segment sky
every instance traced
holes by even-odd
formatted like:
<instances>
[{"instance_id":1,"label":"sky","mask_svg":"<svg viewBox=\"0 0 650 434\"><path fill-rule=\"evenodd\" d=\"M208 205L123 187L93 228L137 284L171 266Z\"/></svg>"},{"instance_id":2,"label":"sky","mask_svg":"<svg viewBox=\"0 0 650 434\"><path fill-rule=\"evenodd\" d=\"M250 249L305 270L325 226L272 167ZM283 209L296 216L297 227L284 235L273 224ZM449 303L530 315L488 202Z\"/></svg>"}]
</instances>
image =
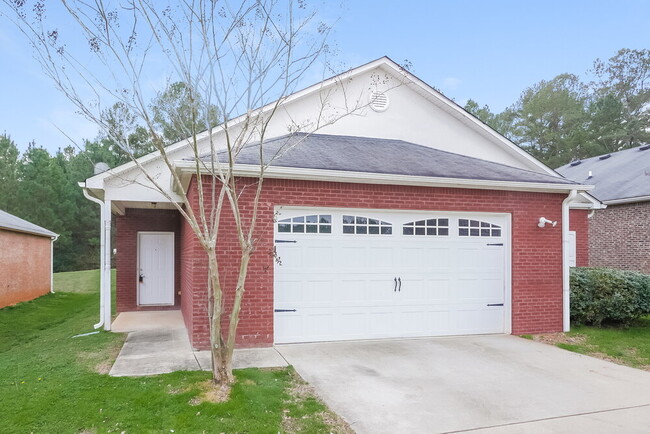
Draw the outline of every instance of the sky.
<instances>
[{"instance_id":1,"label":"sky","mask_svg":"<svg viewBox=\"0 0 650 434\"><path fill-rule=\"evenodd\" d=\"M585 78L595 59L609 59L621 48L650 49L650 0L562 0L535 1L529 0L508 1L502 0L419 0L383 1L349 0L339 7L337 2L327 2L319 11L327 21L336 23L329 42L337 48L335 63L352 68L386 55L400 64L407 60L412 64L411 72L462 105L470 98L498 112L515 102L523 90L541 80L568 72ZM97 137L97 128L76 112L75 107L55 89L51 81L44 75L23 35L4 17L0 16L0 131L9 134L22 152L32 140L52 153L70 144Z\"/></svg>"}]
</instances>

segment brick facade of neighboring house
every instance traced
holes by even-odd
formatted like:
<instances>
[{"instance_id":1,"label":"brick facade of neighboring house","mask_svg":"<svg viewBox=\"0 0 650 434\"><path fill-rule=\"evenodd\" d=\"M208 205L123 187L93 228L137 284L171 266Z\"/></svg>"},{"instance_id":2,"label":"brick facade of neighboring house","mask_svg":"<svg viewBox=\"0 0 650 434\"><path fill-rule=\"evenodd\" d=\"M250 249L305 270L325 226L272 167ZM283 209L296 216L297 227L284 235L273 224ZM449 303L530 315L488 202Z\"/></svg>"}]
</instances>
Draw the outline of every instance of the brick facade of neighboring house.
<instances>
[{"instance_id":1,"label":"brick facade of neighboring house","mask_svg":"<svg viewBox=\"0 0 650 434\"><path fill-rule=\"evenodd\" d=\"M177 210L135 209L127 208L124 216L116 216L116 236L115 243L117 251L116 262L117 275L116 280L116 307L118 312L128 311L178 309L180 305L181 297L179 293L181 285L180 262L175 259L175 302L174 306L139 306L137 301L138 271L137 233L141 231L162 232L171 232L175 233L174 242L174 256L179 259L181 251L181 238L180 223L181 217Z\"/></svg>"},{"instance_id":2,"label":"brick facade of neighboring house","mask_svg":"<svg viewBox=\"0 0 650 434\"><path fill-rule=\"evenodd\" d=\"M609 205L605 210L597 210L589 221L589 265L593 267L610 267L629 270L639 271L650 274L650 201L617 205Z\"/></svg>"},{"instance_id":3,"label":"brick facade of neighboring house","mask_svg":"<svg viewBox=\"0 0 650 434\"><path fill-rule=\"evenodd\" d=\"M512 215L512 334L555 332L562 330L562 259L559 253L561 244L561 227L540 229L536 226L540 215L561 222L561 206L564 194L377 185L267 179L261 199L256 237L258 241L257 249L252 258L246 283L245 301L238 330L238 347L269 346L273 344L273 233L274 206L294 206L345 207L377 209L394 209L507 213ZM187 224L183 223L180 228L181 268L181 305L193 346L200 349L209 348L209 331L207 321L207 262L205 254ZM232 219L221 218L219 259L222 281L225 291L226 306L231 306L238 269L239 248L232 225ZM189 197L194 208L198 209L196 183L191 183ZM123 281L119 276L125 261L118 262L118 285ZM243 206L245 216L250 215L250 207ZM119 239L135 237L133 231L129 236L118 235Z\"/></svg>"},{"instance_id":4,"label":"brick facade of neighboring house","mask_svg":"<svg viewBox=\"0 0 650 434\"><path fill-rule=\"evenodd\" d=\"M51 239L47 237L0 229L0 308L20 302L31 300L49 292L51 287Z\"/></svg>"}]
</instances>

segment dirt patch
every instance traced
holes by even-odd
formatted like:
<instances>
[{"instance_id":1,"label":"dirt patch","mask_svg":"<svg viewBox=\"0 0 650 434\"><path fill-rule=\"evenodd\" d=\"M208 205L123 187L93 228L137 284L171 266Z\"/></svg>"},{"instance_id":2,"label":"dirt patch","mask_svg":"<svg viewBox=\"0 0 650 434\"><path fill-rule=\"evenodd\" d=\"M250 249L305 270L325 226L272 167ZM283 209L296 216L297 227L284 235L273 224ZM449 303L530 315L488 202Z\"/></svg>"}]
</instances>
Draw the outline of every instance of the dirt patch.
<instances>
[{"instance_id":1,"label":"dirt patch","mask_svg":"<svg viewBox=\"0 0 650 434\"><path fill-rule=\"evenodd\" d=\"M211 378L198 384L198 386L201 392L198 396L189 401L190 405L197 405L203 402L220 403L228 401L230 397L231 386L219 386L215 385Z\"/></svg>"},{"instance_id":2,"label":"dirt patch","mask_svg":"<svg viewBox=\"0 0 650 434\"><path fill-rule=\"evenodd\" d=\"M568 335L564 333L551 333L549 334L545 334L533 335L533 340L535 341L544 343L552 345L562 344L577 345L583 345L586 343L587 337L584 335L575 334L577 335Z\"/></svg>"},{"instance_id":3,"label":"dirt patch","mask_svg":"<svg viewBox=\"0 0 650 434\"><path fill-rule=\"evenodd\" d=\"M78 363L98 374L108 374L110 371L123 345L126 338L126 334L122 339L117 339L108 345L101 351L95 351L81 352L77 354L77 359Z\"/></svg>"},{"instance_id":4,"label":"dirt patch","mask_svg":"<svg viewBox=\"0 0 650 434\"><path fill-rule=\"evenodd\" d=\"M289 398L286 402L289 404L297 404L308 399L314 399L326 406L317 394L314 388L306 382L294 371L292 373L292 382L291 386L287 391ZM303 419L309 417L313 419L320 419L323 423L327 425L330 433L350 434L354 433L347 422L335 413L327 409L327 410L316 413L309 416L303 416ZM286 409L283 412L282 425L285 432L303 432L303 421L290 416L290 410Z\"/></svg>"}]
</instances>

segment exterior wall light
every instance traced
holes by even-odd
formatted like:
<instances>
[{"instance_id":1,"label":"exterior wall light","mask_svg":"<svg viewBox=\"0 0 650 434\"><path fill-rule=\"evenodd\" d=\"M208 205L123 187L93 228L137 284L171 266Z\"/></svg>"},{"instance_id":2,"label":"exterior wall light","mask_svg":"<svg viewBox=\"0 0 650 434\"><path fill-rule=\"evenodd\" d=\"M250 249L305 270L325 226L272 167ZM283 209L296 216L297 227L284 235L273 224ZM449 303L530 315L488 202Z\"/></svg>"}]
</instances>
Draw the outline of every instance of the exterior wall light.
<instances>
[{"instance_id":1,"label":"exterior wall light","mask_svg":"<svg viewBox=\"0 0 650 434\"><path fill-rule=\"evenodd\" d=\"M557 224L557 221L552 221L544 217L540 217L539 220L538 227L543 228L544 228L546 224L551 224L554 228Z\"/></svg>"}]
</instances>

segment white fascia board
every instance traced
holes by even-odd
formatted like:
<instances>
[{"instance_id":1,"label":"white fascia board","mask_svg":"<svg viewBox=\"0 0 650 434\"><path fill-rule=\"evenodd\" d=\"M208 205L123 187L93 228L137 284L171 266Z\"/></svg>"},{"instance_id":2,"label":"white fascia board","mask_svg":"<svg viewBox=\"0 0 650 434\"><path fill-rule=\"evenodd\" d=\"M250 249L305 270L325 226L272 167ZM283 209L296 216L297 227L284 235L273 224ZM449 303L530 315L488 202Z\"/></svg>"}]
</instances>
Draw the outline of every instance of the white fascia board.
<instances>
[{"instance_id":1,"label":"white fascia board","mask_svg":"<svg viewBox=\"0 0 650 434\"><path fill-rule=\"evenodd\" d=\"M638 196L634 197L620 199L608 200L602 202L603 204L608 205L615 205L631 203L640 202L650 201L650 196Z\"/></svg>"},{"instance_id":2,"label":"white fascia board","mask_svg":"<svg viewBox=\"0 0 650 434\"><path fill-rule=\"evenodd\" d=\"M408 85L412 84L416 86L416 91L462 121L466 125L477 130L485 136L504 147L506 151L532 164L551 176L560 177L560 175L512 142L470 114L457 104L411 73L404 69L388 57L385 56L329 78L285 97L279 102L280 107L332 86L342 79L353 77L378 67L382 67L402 79L404 84ZM103 181L99 186L99 181L121 174L138 166L135 162L129 162L87 180L89 188L103 189ZM249 116L259 116L273 109L278 101L274 102L255 110L249 114L245 114L228 121L228 128L233 128L244 121ZM145 164L160 157L159 150L137 159L140 164ZM171 154L180 148L187 145L187 138L166 148L167 154ZM197 135L197 143L209 139L209 135L207 131ZM223 125L213 128L212 133L213 137L224 129Z\"/></svg>"},{"instance_id":3,"label":"white fascia board","mask_svg":"<svg viewBox=\"0 0 650 434\"><path fill-rule=\"evenodd\" d=\"M335 182L415 186L497 190L518 191L551 192L564 192L573 190L586 191L595 188L589 185L540 183L448 178L373 173L359 172L348 172L332 170L283 167L268 167L265 171L264 178ZM234 165L232 175L240 177L259 177L260 171L260 165ZM196 174L196 165L188 161L176 161L175 170L180 174ZM205 168L201 170L201 174L210 174L209 169ZM227 171L227 164L222 167Z\"/></svg>"}]
</instances>

